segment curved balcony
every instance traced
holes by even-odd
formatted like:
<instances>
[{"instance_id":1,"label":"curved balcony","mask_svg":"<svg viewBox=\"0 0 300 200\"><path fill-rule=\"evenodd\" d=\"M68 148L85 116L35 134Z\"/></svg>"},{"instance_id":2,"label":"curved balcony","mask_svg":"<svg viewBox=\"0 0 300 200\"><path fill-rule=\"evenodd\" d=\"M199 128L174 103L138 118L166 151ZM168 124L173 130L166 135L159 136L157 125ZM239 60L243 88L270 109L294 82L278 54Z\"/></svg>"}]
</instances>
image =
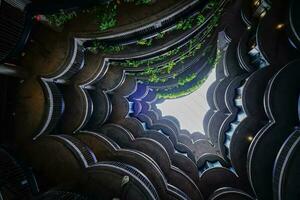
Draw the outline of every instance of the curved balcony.
<instances>
[{"instance_id":1,"label":"curved balcony","mask_svg":"<svg viewBox=\"0 0 300 200\"><path fill-rule=\"evenodd\" d=\"M109 66L107 71L102 79L98 80L100 81L96 83L95 87L103 90L108 92L112 92L123 84L125 80L125 72L121 67L117 66Z\"/></svg>"},{"instance_id":2,"label":"curved balcony","mask_svg":"<svg viewBox=\"0 0 300 200\"><path fill-rule=\"evenodd\" d=\"M203 126L204 132L207 136L208 131L208 127L209 121L214 114L215 113L211 108L205 115L204 119L203 120Z\"/></svg>"},{"instance_id":3,"label":"curved balcony","mask_svg":"<svg viewBox=\"0 0 300 200\"><path fill-rule=\"evenodd\" d=\"M229 166L227 162L222 158L216 154L207 153L202 156L201 157L201 158L197 160L197 165L199 173L199 177L200 176L206 171L213 168L222 167L224 166L227 167Z\"/></svg>"},{"instance_id":4,"label":"curved balcony","mask_svg":"<svg viewBox=\"0 0 300 200\"><path fill-rule=\"evenodd\" d=\"M135 71L140 72L138 71L144 70L148 67L150 62L151 67L157 68L161 68L165 65L170 61L178 62L182 62L183 57L188 58L192 56L198 52L204 51L204 53L209 46L216 41L214 39L216 34L215 31L215 26L218 21L218 17L210 16L204 23L205 25L201 29L197 29L189 34L182 35L179 41L178 38L175 42L169 43L173 45L167 48L162 44L158 44L159 51L155 55L151 57L145 58L141 62L145 64L135 68L125 68L129 71ZM159 52L163 50L167 50L168 51ZM210 29L206 29L209 25Z\"/></svg>"},{"instance_id":5,"label":"curved balcony","mask_svg":"<svg viewBox=\"0 0 300 200\"><path fill-rule=\"evenodd\" d=\"M51 82L49 82L45 79L41 78L40 81L44 94L46 102L46 107L44 112L42 121L40 124L40 126L36 132L36 134L33 139L37 139L40 136L44 134L52 134L55 129L58 123L62 116L65 109L65 104L62 93L61 92L55 83Z\"/></svg>"},{"instance_id":6,"label":"curved balcony","mask_svg":"<svg viewBox=\"0 0 300 200\"><path fill-rule=\"evenodd\" d=\"M174 66L170 73L164 73L158 76L162 79L167 79L163 82L152 83L148 83L149 86L158 90L159 91L164 92L165 89L170 90L175 93L181 90L185 90L186 88L191 86L208 76L208 75L212 68L212 63L208 60L215 58L215 50L209 44L206 49L201 49L195 53L197 55L190 58L185 59L187 60L180 61ZM196 77L189 82L185 83L181 85L179 80L183 80L187 77L190 77L192 74ZM146 76L141 79L147 81ZM174 74L176 74L176 78L173 78ZM204 52L206 52L204 56Z\"/></svg>"},{"instance_id":7,"label":"curved balcony","mask_svg":"<svg viewBox=\"0 0 300 200\"><path fill-rule=\"evenodd\" d=\"M214 13L208 17L206 21L202 25L197 27L186 33L177 38L170 40L163 44L159 43L158 45L152 45L151 44L152 48L145 48L138 50L134 53L130 53L126 55L110 55L111 60L116 61L123 61L127 60L131 58L132 63L133 62L139 61L145 64L138 67L127 67L125 68L127 71L138 72L145 69L149 60L153 65L153 67L160 67L167 63L158 58L162 55L169 57L172 61L173 60L179 59L179 55L177 51L182 48L183 51L187 51L189 44L193 37L199 37L205 39L208 34L208 31L205 31L205 27L208 26L214 27L215 23ZM124 64L126 67L126 63L121 63ZM209 22L213 25L208 24ZM204 35L201 33L205 33ZM171 50L169 49L174 48Z\"/></svg>"},{"instance_id":8,"label":"curved balcony","mask_svg":"<svg viewBox=\"0 0 300 200\"><path fill-rule=\"evenodd\" d=\"M107 124L102 127L99 131L100 132L108 137L117 143L121 148L137 150L146 154L149 156L159 165L168 181L171 184L185 192L187 194L193 194L190 196L195 196L195 198L198 196L197 193L200 193L195 183L189 178L187 176L183 171L179 170L175 170L168 155L163 146L156 142L153 142L153 140L145 138L136 139L132 136L130 132L120 126L113 124ZM161 155L158 158L157 155ZM190 191L191 188L194 191Z\"/></svg>"},{"instance_id":9,"label":"curved balcony","mask_svg":"<svg viewBox=\"0 0 300 200\"><path fill-rule=\"evenodd\" d=\"M216 146L218 146L218 136L219 130L222 124L227 117L227 115L222 112L218 111L214 113L210 119L208 125L208 133L207 131L210 141Z\"/></svg>"},{"instance_id":10,"label":"curved balcony","mask_svg":"<svg viewBox=\"0 0 300 200\"><path fill-rule=\"evenodd\" d=\"M237 49L237 56L240 67L245 70L249 72L256 70L256 65L255 65L251 63L251 59L248 53L248 51L250 48L248 47L249 43L252 34L253 33L249 31L245 31L241 37L241 38L239 41Z\"/></svg>"},{"instance_id":11,"label":"curved balcony","mask_svg":"<svg viewBox=\"0 0 300 200\"><path fill-rule=\"evenodd\" d=\"M162 198L169 198L172 196L176 196L180 199L181 194L176 191L181 191L176 188L176 190L170 189L175 187L170 185L165 178L162 173L162 172L155 162L149 157L146 155L136 151L130 151L121 149L115 142L111 141L106 137L102 135L92 132L85 132L78 135L78 138L89 146L95 154L98 160L106 161L115 161L134 166L146 175L152 183L157 191L158 191L158 195Z\"/></svg>"},{"instance_id":12,"label":"curved balcony","mask_svg":"<svg viewBox=\"0 0 300 200\"><path fill-rule=\"evenodd\" d=\"M178 120L171 116L167 116L163 117L154 110L149 110L142 115L138 115L140 120L146 122L147 127L148 127L152 130L156 130L162 133L166 134L176 147L177 150L184 153L193 160L198 157L199 157L204 153L211 152L209 153L215 152L215 150L210 142L206 140L205 136L200 133L196 133L192 136L188 131L180 129Z\"/></svg>"},{"instance_id":13,"label":"curved balcony","mask_svg":"<svg viewBox=\"0 0 300 200\"><path fill-rule=\"evenodd\" d=\"M229 112L228 108L226 105L226 100L225 98L227 90L234 78L235 77L225 77L225 78L219 81L215 88L214 93L213 99L214 101L215 106L217 111L223 112L224 114L228 114Z\"/></svg>"},{"instance_id":14,"label":"curved balcony","mask_svg":"<svg viewBox=\"0 0 300 200\"><path fill-rule=\"evenodd\" d=\"M63 191L57 191L54 190L46 192L35 199L40 200L53 200L58 199L65 200L69 199L70 200L87 200L87 198L86 197L75 193Z\"/></svg>"},{"instance_id":15,"label":"curved balcony","mask_svg":"<svg viewBox=\"0 0 300 200\"><path fill-rule=\"evenodd\" d=\"M109 121L113 122L117 122L122 120L126 118L128 115L130 111L129 102L126 98L117 94L112 94L114 95L108 96L110 97L110 101L112 105L112 109L111 114L109 118Z\"/></svg>"},{"instance_id":16,"label":"curved balcony","mask_svg":"<svg viewBox=\"0 0 300 200\"><path fill-rule=\"evenodd\" d=\"M217 109L214 103L214 93L215 89L217 86L220 80L221 79L216 78L218 79L212 83L209 87L206 94L207 103L208 103L211 110L217 110Z\"/></svg>"},{"instance_id":17,"label":"curved balcony","mask_svg":"<svg viewBox=\"0 0 300 200\"><path fill-rule=\"evenodd\" d=\"M209 200L222 200L227 199L244 200L254 200L254 197L253 197L247 193L241 190L235 188L225 187L217 190L210 196Z\"/></svg>"},{"instance_id":18,"label":"curved balcony","mask_svg":"<svg viewBox=\"0 0 300 200\"><path fill-rule=\"evenodd\" d=\"M248 153L248 171L250 182L258 198L272 198L272 173L271 173L276 156L281 146L292 131L294 127L299 124L298 110L299 86L298 82L299 78L299 69L298 67L299 61L293 61L278 72L269 83L265 97L265 108L270 122L261 129L254 138L250 146ZM273 146L269 151L264 150L266 146ZM281 108L284 104L284 109Z\"/></svg>"},{"instance_id":19,"label":"curved balcony","mask_svg":"<svg viewBox=\"0 0 300 200\"><path fill-rule=\"evenodd\" d=\"M108 199L118 198L126 200L135 199L152 200L156 200L160 199L158 191L144 173L139 170L131 165L119 162L111 161L101 161L87 169L87 179L79 190L89 194L91 198L95 198L98 199L99 195L101 198Z\"/></svg>"},{"instance_id":20,"label":"curved balcony","mask_svg":"<svg viewBox=\"0 0 300 200\"><path fill-rule=\"evenodd\" d=\"M241 10L243 6L244 2L245 1L234 1L236 2L231 2L231 6L229 7L227 7L227 11L225 12L224 13L222 17L222 23L221 25L222 29L226 29L226 38L230 40L228 41L237 41L245 28L243 22L241 18Z\"/></svg>"},{"instance_id":21,"label":"curved balcony","mask_svg":"<svg viewBox=\"0 0 300 200\"><path fill-rule=\"evenodd\" d=\"M155 104L155 102L157 99L157 98L155 90L151 89L150 89L147 95L147 97L146 95L143 99L143 101L148 103L150 104L154 103L152 104ZM151 106L152 108L152 105Z\"/></svg>"},{"instance_id":22,"label":"curved balcony","mask_svg":"<svg viewBox=\"0 0 300 200\"><path fill-rule=\"evenodd\" d=\"M28 177L26 177L25 171L13 157L5 149L1 148L0 149L0 169L1 183L0 196L4 199L11 199L32 198L32 192L30 187L31 187Z\"/></svg>"},{"instance_id":23,"label":"curved balcony","mask_svg":"<svg viewBox=\"0 0 300 200\"><path fill-rule=\"evenodd\" d=\"M266 61L266 65L272 64L273 65L279 65L279 66L288 64L289 61L297 58L298 53L290 43L287 36L286 32L284 30L286 26L282 23L288 19L287 14L282 14L287 12L288 3L284 2L276 2L272 7L272 8L264 18L260 20L260 22L257 28L256 35L256 43L262 58ZM279 46L281 47L276 51L273 50Z\"/></svg>"},{"instance_id":24,"label":"curved balcony","mask_svg":"<svg viewBox=\"0 0 300 200\"><path fill-rule=\"evenodd\" d=\"M137 86L138 88L137 84L138 86L136 79L133 77L131 77L127 75L125 78L125 80L120 87L117 88L114 92L125 97L128 97L137 91Z\"/></svg>"},{"instance_id":25,"label":"curved balcony","mask_svg":"<svg viewBox=\"0 0 300 200\"><path fill-rule=\"evenodd\" d=\"M241 190L241 186L239 184L239 180L235 173L233 172L229 169L223 167L217 162L213 163L209 162L207 166L210 167L204 171L201 175L200 180L200 184L201 184L200 188L203 194L204 198L208 199L214 192L216 190L223 187L227 187L240 188Z\"/></svg>"},{"instance_id":26,"label":"curved balcony","mask_svg":"<svg viewBox=\"0 0 300 200\"><path fill-rule=\"evenodd\" d=\"M288 20L289 18L288 25L288 29L289 39L293 47L294 45L299 51L300 45L300 25L298 20L295 19L299 19L299 2L295 0L291 0L293 1L290 1L289 11L289 15Z\"/></svg>"},{"instance_id":27,"label":"curved balcony","mask_svg":"<svg viewBox=\"0 0 300 200\"><path fill-rule=\"evenodd\" d=\"M244 71L239 65L237 56L237 52L238 42L235 41L231 41L225 53L223 61L224 73L225 75L230 77L231 76L233 77L241 74L245 72Z\"/></svg>"},{"instance_id":28,"label":"curved balcony","mask_svg":"<svg viewBox=\"0 0 300 200\"><path fill-rule=\"evenodd\" d=\"M300 149L299 138L299 130L295 130L286 140L282 146L276 158L273 170L273 193L274 199L280 199L285 200L283 199L297 200L299 192L298 191L299 185L298 181L299 175L297 171L300 162L297 153Z\"/></svg>"},{"instance_id":29,"label":"curved balcony","mask_svg":"<svg viewBox=\"0 0 300 200\"><path fill-rule=\"evenodd\" d=\"M205 80L211 69L210 64L209 66L208 62L205 62L204 66L201 67L200 71L196 77L191 81L181 86L180 87L179 84L177 88L175 85L172 85L176 87L166 88L166 90L162 87L160 87L158 91L160 96L175 96L175 98L178 94L180 98L180 96L185 96L189 94L190 94L189 89L189 88L193 88L197 89L202 83ZM165 86L168 87L168 86L169 85ZM197 66L196 64L195 66ZM178 84L177 82L176 84Z\"/></svg>"},{"instance_id":30,"label":"curved balcony","mask_svg":"<svg viewBox=\"0 0 300 200\"><path fill-rule=\"evenodd\" d=\"M229 154L229 150L231 145L231 140L235 131L235 129L239 126L240 122L244 120L247 116L243 108L242 99L242 95L244 87L246 82L242 82L239 88L236 89L236 95L234 101L235 106L238 108L238 112L237 110L236 115L234 122L233 120L229 125L229 127L226 132L225 130L225 135L223 135L224 141L223 143L225 147L225 153L230 160ZM222 141L222 135L220 135L219 141ZM222 146L221 144L220 146Z\"/></svg>"},{"instance_id":31,"label":"curved balcony","mask_svg":"<svg viewBox=\"0 0 300 200\"><path fill-rule=\"evenodd\" d=\"M243 21L246 27L251 27L253 19L252 15L253 15L251 8L251 1L244 1L241 9L241 18Z\"/></svg>"},{"instance_id":32,"label":"curved balcony","mask_svg":"<svg viewBox=\"0 0 300 200\"><path fill-rule=\"evenodd\" d=\"M67 148L71 150L77 158L77 159L82 161L82 167L85 168L94 164L98 162L97 161L96 157L89 147L76 138L70 135L54 135L56 136L52 136L57 140L61 140Z\"/></svg>"},{"instance_id":33,"label":"curved balcony","mask_svg":"<svg viewBox=\"0 0 300 200\"><path fill-rule=\"evenodd\" d=\"M144 131L143 125L137 119L133 118L128 118L119 123L119 124L126 128L128 130L133 134L135 138L140 138L142 137L149 138L156 141L162 145L168 153L171 159L173 164L190 176L192 178L198 177L197 167L196 166L194 161L193 161L184 154L179 152L180 151L175 150L174 146L170 139L169 139L164 135L157 131Z\"/></svg>"},{"instance_id":34,"label":"curved balcony","mask_svg":"<svg viewBox=\"0 0 300 200\"><path fill-rule=\"evenodd\" d=\"M65 44L68 45L67 49L66 49L68 53L67 54L64 61L56 71L45 76L42 76L46 79L50 79L60 83L60 82L64 83L72 77L77 73L83 68L85 64L84 55L84 48L80 45L78 40L74 39L69 39L71 40Z\"/></svg>"},{"instance_id":35,"label":"curved balcony","mask_svg":"<svg viewBox=\"0 0 300 200\"><path fill-rule=\"evenodd\" d=\"M269 81L272 77L276 71L272 66L269 67L260 69L254 72L249 76L247 81L245 84L242 96L243 108L247 115L248 116L255 117L256 119L260 119L266 121L267 116L266 115L263 103L264 94L267 87Z\"/></svg>"},{"instance_id":36,"label":"curved balcony","mask_svg":"<svg viewBox=\"0 0 300 200\"><path fill-rule=\"evenodd\" d=\"M265 111L263 103L263 98L269 81L274 74L274 68L263 68L256 71L249 76L247 81L245 84L242 95L243 110L244 110L247 116L243 121L238 124L233 133L230 139L230 144L228 153L231 160L232 165L242 180L247 180L248 178L246 167L247 163L247 152L250 144L257 132L266 124L268 120ZM219 142L223 143L224 139L220 134ZM224 145L221 149L222 154L225 155Z\"/></svg>"},{"instance_id":37,"label":"curved balcony","mask_svg":"<svg viewBox=\"0 0 300 200\"><path fill-rule=\"evenodd\" d=\"M89 120L93 112L93 104L91 98L88 93L87 90L77 86L70 85L68 86L61 86L62 92L64 96L65 104L65 110L62 116L60 121L59 128L63 133L70 134L74 133L78 131L83 127L84 127Z\"/></svg>"},{"instance_id":38,"label":"curved balcony","mask_svg":"<svg viewBox=\"0 0 300 200\"><path fill-rule=\"evenodd\" d=\"M224 121L221 127L220 126L219 137L219 141L221 136L222 137L228 128L230 124L231 123L235 121L237 117L237 115L240 111L242 107L243 110L242 97L242 95L244 86L247 79L248 74L242 74L242 75L232 78L226 89L225 93L223 97L225 100L226 107L229 112L228 111L228 116Z\"/></svg>"},{"instance_id":39,"label":"curved balcony","mask_svg":"<svg viewBox=\"0 0 300 200\"><path fill-rule=\"evenodd\" d=\"M85 126L89 129L94 129L97 127L99 127L105 123L108 119L112 111L112 105L106 93L100 90L90 90L88 91L92 101L93 105L93 111L91 117Z\"/></svg>"},{"instance_id":40,"label":"curved balcony","mask_svg":"<svg viewBox=\"0 0 300 200\"><path fill-rule=\"evenodd\" d=\"M30 33L31 29L31 21L30 17L26 12L26 7L29 2L23 1L16 1L1 1L0 4L0 62L2 62L6 59L16 56L22 50L26 43Z\"/></svg>"},{"instance_id":41,"label":"curved balcony","mask_svg":"<svg viewBox=\"0 0 300 200\"><path fill-rule=\"evenodd\" d=\"M230 162L232 166L245 185L249 185L247 170L247 154L250 144L258 131L259 131L264 124L261 121L246 117L237 127L236 127L232 136L230 139L230 143L229 150L227 150L228 154L225 153L225 145L223 148L222 153L230 158Z\"/></svg>"},{"instance_id":42,"label":"curved balcony","mask_svg":"<svg viewBox=\"0 0 300 200\"><path fill-rule=\"evenodd\" d=\"M71 82L80 85L84 86L82 87L87 87L97 83L99 81L104 77L108 70L109 66L106 61L102 54L94 54L90 53L87 51L85 51L84 60L85 60L84 67L77 73L71 78Z\"/></svg>"},{"instance_id":43,"label":"curved balcony","mask_svg":"<svg viewBox=\"0 0 300 200\"><path fill-rule=\"evenodd\" d=\"M63 139L59 136L48 135L46 136L42 136L37 139L28 146L22 155L26 157L26 161L30 163L31 167L39 174L37 182L41 179L43 180L43 189L49 189L57 186L58 185L64 185L70 183L78 183L83 176L83 166L86 161L82 154L75 145L71 145L67 141Z\"/></svg>"},{"instance_id":44,"label":"curved balcony","mask_svg":"<svg viewBox=\"0 0 300 200\"><path fill-rule=\"evenodd\" d=\"M169 140L172 144L173 147L175 151L184 155L189 158L193 161L195 162L195 160L194 156L192 152L187 146L183 144L178 141L177 136L168 125L166 125L163 123L158 122L158 123L153 122L151 118L144 114L141 114L136 117L141 121L142 121L142 124L145 130L148 131L157 130L154 132L161 134L163 139L160 139L163 141L157 140L157 141L161 143L162 142L165 140Z\"/></svg>"},{"instance_id":45,"label":"curved balcony","mask_svg":"<svg viewBox=\"0 0 300 200\"><path fill-rule=\"evenodd\" d=\"M138 82L136 91L132 94L130 95L128 99L131 101L132 100L140 100L147 96L149 89L146 85L147 84L143 84L139 83Z\"/></svg>"},{"instance_id":46,"label":"curved balcony","mask_svg":"<svg viewBox=\"0 0 300 200\"><path fill-rule=\"evenodd\" d=\"M69 68L67 72L66 72L62 75L56 78L57 79L68 80L73 76L79 72L84 66L85 65L84 52L85 51L83 47L78 44L77 44L75 48L76 55L73 62L70 63L72 63Z\"/></svg>"},{"instance_id":47,"label":"curved balcony","mask_svg":"<svg viewBox=\"0 0 300 200\"><path fill-rule=\"evenodd\" d=\"M146 102L142 100L136 100L128 102L130 103L130 113L132 117L135 117L140 114L143 113L143 114L147 113L150 109L150 107L149 103ZM156 113L155 113L153 117L154 117L153 119L157 120L158 117ZM148 91L150 91L149 89Z\"/></svg>"},{"instance_id":48,"label":"curved balcony","mask_svg":"<svg viewBox=\"0 0 300 200\"><path fill-rule=\"evenodd\" d=\"M254 4L254 6L252 8L253 12L253 16L257 18L263 18L266 14L268 11L269 10L270 10L272 5L272 1L268 0L261 0Z\"/></svg>"},{"instance_id":49,"label":"curved balcony","mask_svg":"<svg viewBox=\"0 0 300 200\"><path fill-rule=\"evenodd\" d=\"M81 31L76 31L76 37L82 40L91 40L92 38L102 40L117 40L121 41L128 40L132 38L140 37L142 35L148 35L152 33L162 29L168 27L176 21L181 18L185 16L189 16L190 13L194 11L197 7L201 6L198 1L192 0L187 1L180 1L174 5L166 8L161 12L134 23L131 22L129 25L125 25L118 27L105 31L93 31L85 32Z\"/></svg>"}]
</instances>

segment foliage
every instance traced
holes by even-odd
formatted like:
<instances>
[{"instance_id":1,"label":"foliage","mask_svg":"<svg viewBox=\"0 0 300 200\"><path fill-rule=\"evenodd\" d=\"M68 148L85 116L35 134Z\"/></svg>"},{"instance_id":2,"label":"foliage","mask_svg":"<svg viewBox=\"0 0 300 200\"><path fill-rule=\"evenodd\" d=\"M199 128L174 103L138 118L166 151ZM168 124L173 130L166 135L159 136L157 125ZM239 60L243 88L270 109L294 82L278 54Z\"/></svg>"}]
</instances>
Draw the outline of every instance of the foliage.
<instances>
[{"instance_id":1,"label":"foliage","mask_svg":"<svg viewBox=\"0 0 300 200\"><path fill-rule=\"evenodd\" d=\"M123 50L124 48L124 46L120 45L108 45L100 41L96 40L94 41L93 40L92 47L89 48L89 50L94 53L98 53L96 52L100 51L104 53L117 53Z\"/></svg>"},{"instance_id":2,"label":"foliage","mask_svg":"<svg viewBox=\"0 0 300 200\"><path fill-rule=\"evenodd\" d=\"M214 69L216 66L217 66L220 61L222 57L221 51L218 49L217 48L217 52L216 57L212 65Z\"/></svg>"},{"instance_id":3,"label":"foliage","mask_svg":"<svg viewBox=\"0 0 300 200\"><path fill-rule=\"evenodd\" d=\"M192 28L193 24L192 22L193 22L192 18L187 18L189 19L184 19L179 21L176 25L176 29L179 30L180 30L184 31Z\"/></svg>"},{"instance_id":4,"label":"foliage","mask_svg":"<svg viewBox=\"0 0 300 200\"><path fill-rule=\"evenodd\" d=\"M197 74L195 73L193 73L183 78L180 78L178 81L178 85L182 86L186 84L187 83L191 82L193 80L197 77Z\"/></svg>"},{"instance_id":5,"label":"foliage","mask_svg":"<svg viewBox=\"0 0 300 200\"><path fill-rule=\"evenodd\" d=\"M126 65L125 66L136 68L139 67L139 62L141 61L135 60L126 60L126 64L125 62Z\"/></svg>"},{"instance_id":6,"label":"foliage","mask_svg":"<svg viewBox=\"0 0 300 200\"><path fill-rule=\"evenodd\" d=\"M151 0L135 0L135 4L138 5L145 5L146 3L146 5L151 3L153 1Z\"/></svg>"},{"instance_id":7,"label":"foliage","mask_svg":"<svg viewBox=\"0 0 300 200\"><path fill-rule=\"evenodd\" d=\"M168 80L168 78L161 78L164 77L177 77L176 69L175 71L174 68L179 63L184 63L188 58L192 57L201 52L202 52L202 56L206 56L207 52L211 50L211 46L205 46L205 50L199 51L199 50L204 47L204 43L206 42L207 38L211 37L212 33L214 29L218 24L220 13L221 12L217 12L215 16L214 16L209 20L205 30L201 35L201 37L192 39L185 45L172 50L162 55L153 58L142 60L128 60L124 63L120 63L124 67L139 67L141 66L145 68L142 72L138 72L134 74L137 76L142 76L147 77L148 81L153 83L164 82ZM205 16L199 13L185 20L181 20L177 25L177 29L185 30L189 28L191 23L192 27L195 24L199 25L203 24L206 20ZM195 79L196 75L192 74L189 76L178 80L178 84L181 86ZM138 45L148 46L152 44L152 39L145 39L137 41ZM153 39L158 39L164 37L164 34L160 33ZM214 58L208 58L209 64L214 65ZM162 65L158 63L168 60L171 60L166 63ZM175 54L177 56L174 58Z\"/></svg>"},{"instance_id":8,"label":"foliage","mask_svg":"<svg viewBox=\"0 0 300 200\"><path fill-rule=\"evenodd\" d=\"M194 92L200 88L207 79L209 75L209 74L202 79L198 81L191 87L185 90L180 91L178 92L170 93L166 93L160 92L162 93L157 93L157 98L160 99L173 99L182 97L190 94ZM179 80L178 83L180 86L184 86L186 83L190 82L195 79L197 75L195 74L191 74L191 75L186 77ZM217 48L217 53L215 58L212 64L212 68L215 68L218 63L220 62L222 55L220 50L218 49Z\"/></svg>"},{"instance_id":9,"label":"foliage","mask_svg":"<svg viewBox=\"0 0 300 200\"><path fill-rule=\"evenodd\" d=\"M185 96L190 94L194 92L200 88L207 79L207 76L197 82L196 84L191 87L188 88L188 89L173 93L158 93L156 94L158 99L173 99Z\"/></svg>"},{"instance_id":10,"label":"foliage","mask_svg":"<svg viewBox=\"0 0 300 200\"><path fill-rule=\"evenodd\" d=\"M106 7L105 11L99 12L98 16L97 16L99 23L98 21L99 30L103 31L114 27L117 25L117 18L116 20L117 14L117 5L115 4L107 4Z\"/></svg>"},{"instance_id":11,"label":"foliage","mask_svg":"<svg viewBox=\"0 0 300 200\"><path fill-rule=\"evenodd\" d=\"M151 46L152 42L152 39L140 39L142 40L138 40L137 43L138 45L143 46Z\"/></svg>"},{"instance_id":12,"label":"foliage","mask_svg":"<svg viewBox=\"0 0 300 200\"><path fill-rule=\"evenodd\" d=\"M165 32L160 32L160 34L159 32L155 38L157 39L161 39L164 38L165 34Z\"/></svg>"},{"instance_id":13,"label":"foliage","mask_svg":"<svg viewBox=\"0 0 300 200\"><path fill-rule=\"evenodd\" d=\"M206 17L204 15L200 14L198 14L197 19L197 25L200 25L204 23L206 19Z\"/></svg>"},{"instance_id":14,"label":"foliage","mask_svg":"<svg viewBox=\"0 0 300 200\"><path fill-rule=\"evenodd\" d=\"M59 13L54 14L50 15L47 15L45 16L48 21L51 25L56 25L54 26L60 27L64 25L66 23L71 20L75 17L77 16L76 12L72 11L73 12L65 12L64 10L60 10Z\"/></svg>"},{"instance_id":15,"label":"foliage","mask_svg":"<svg viewBox=\"0 0 300 200\"><path fill-rule=\"evenodd\" d=\"M153 0L123 0L126 2L132 2L136 4L134 5L147 5L153 2L151 1Z\"/></svg>"}]
</instances>

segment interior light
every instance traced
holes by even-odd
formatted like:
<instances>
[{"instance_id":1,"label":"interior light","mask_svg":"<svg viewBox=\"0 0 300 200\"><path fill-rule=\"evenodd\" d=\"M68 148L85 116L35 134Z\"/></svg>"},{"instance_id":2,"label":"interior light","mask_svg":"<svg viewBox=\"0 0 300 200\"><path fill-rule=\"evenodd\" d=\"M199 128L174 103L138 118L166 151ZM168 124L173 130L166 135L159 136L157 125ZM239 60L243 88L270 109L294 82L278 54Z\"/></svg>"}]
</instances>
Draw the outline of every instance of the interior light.
<instances>
[{"instance_id":1,"label":"interior light","mask_svg":"<svg viewBox=\"0 0 300 200\"><path fill-rule=\"evenodd\" d=\"M276 25L276 29L279 30L283 29L285 26L285 24L281 23L280 23Z\"/></svg>"},{"instance_id":2,"label":"interior light","mask_svg":"<svg viewBox=\"0 0 300 200\"><path fill-rule=\"evenodd\" d=\"M253 140L253 136L248 136L247 139L248 141L252 141Z\"/></svg>"},{"instance_id":3,"label":"interior light","mask_svg":"<svg viewBox=\"0 0 300 200\"><path fill-rule=\"evenodd\" d=\"M265 16L267 12L265 11L264 11L260 14L260 18L263 18Z\"/></svg>"}]
</instances>

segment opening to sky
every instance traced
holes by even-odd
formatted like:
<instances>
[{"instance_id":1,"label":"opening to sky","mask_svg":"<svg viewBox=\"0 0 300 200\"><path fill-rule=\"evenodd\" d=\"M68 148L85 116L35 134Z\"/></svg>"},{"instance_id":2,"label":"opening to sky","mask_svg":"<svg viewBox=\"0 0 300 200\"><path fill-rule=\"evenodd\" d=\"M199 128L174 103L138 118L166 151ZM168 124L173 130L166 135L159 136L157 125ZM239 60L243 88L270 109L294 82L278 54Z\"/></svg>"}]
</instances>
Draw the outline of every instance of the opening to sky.
<instances>
[{"instance_id":1,"label":"opening to sky","mask_svg":"<svg viewBox=\"0 0 300 200\"><path fill-rule=\"evenodd\" d=\"M177 118L180 123L180 128L188 130L191 133L196 132L200 132L204 134L203 125L203 120L206 113L209 109L209 106L207 102L206 95L207 91L209 87L216 79L215 67L210 73L207 80L205 82L200 88L191 94L187 96L176 99L165 100L163 103L157 105L157 108L161 110L163 116L173 116Z\"/></svg>"}]
</instances>

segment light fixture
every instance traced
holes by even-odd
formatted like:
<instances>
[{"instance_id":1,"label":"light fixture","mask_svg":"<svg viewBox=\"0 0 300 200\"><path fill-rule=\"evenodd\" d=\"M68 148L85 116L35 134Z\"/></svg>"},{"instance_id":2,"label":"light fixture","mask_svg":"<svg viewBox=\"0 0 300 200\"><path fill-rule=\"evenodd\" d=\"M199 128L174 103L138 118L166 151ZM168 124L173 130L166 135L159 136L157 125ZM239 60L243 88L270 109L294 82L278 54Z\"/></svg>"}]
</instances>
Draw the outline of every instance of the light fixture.
<instances>
[{"instance_id":1,"label":"light fixture","mask_svg":"<svg viewBox=\"0 0 300 200\"><path fill-rule=\"evenodd\" d=\"M265 9L260 15L260 18L263 18L266 14L267 13Z\"/></svg>"},{"instance_id":2,"label":"light fixture","mask_svg":"<svg viewBox=\"0 0 300 200\"><path fill-rule=\"evenodd\" d=\"M249 136L248 135L247 140L251 142L253 140L253 136Z\"/></svg>"},{"instance_id":3,"label":"light fixture","mask_svg":"<svg viewBox=\"0 0 300 200\"><path fill-rule=\"evenodd\" d=\"M275 30L280 30L284 28L285 26L286 25L282 23L278 23L280 24L277 24L275 28L277 29Z\"/></svg>"},{"instance_id":4,"label":"light fixture","mask_svg":"<svg viewBox=\"0 0 300 200\"><path fill-rule=\"evenodd\" d=\"M254 3L255 6L259 6L260 5L260 1L258 0L256 0Z\"/></svg>"}]
</instances>

